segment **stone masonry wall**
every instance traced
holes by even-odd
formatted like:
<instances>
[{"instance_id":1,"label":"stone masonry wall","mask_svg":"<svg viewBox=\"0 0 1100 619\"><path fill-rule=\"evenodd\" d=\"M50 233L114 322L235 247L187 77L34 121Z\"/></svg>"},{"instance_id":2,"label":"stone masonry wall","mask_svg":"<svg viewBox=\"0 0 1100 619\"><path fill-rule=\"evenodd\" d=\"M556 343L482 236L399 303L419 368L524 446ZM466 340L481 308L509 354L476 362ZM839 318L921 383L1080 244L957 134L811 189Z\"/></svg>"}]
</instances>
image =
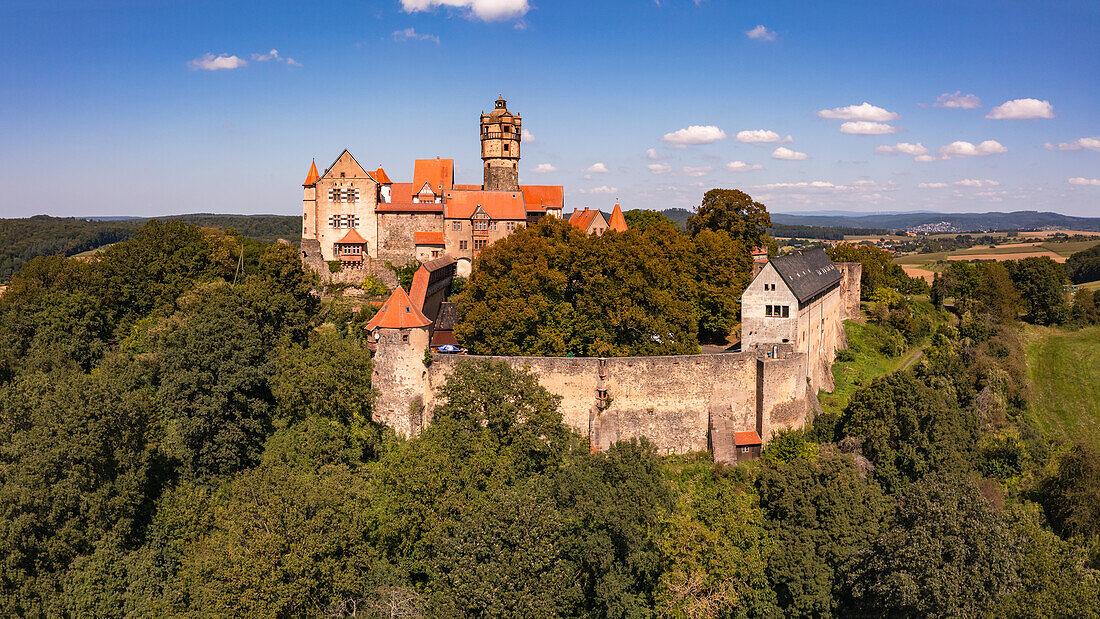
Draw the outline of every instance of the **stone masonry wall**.
<instances>
[{"instance_id":1,"label":"stone masonry wall","mask_svg":"<svg viewBox=\"0 0 1100 619\"><path fill-rule=\"evenodd\" d=\"M379 250L378 255L381 260L388 260L397 266L408 264L415 259L414 232L443 232L443 213L379 213L378 218Z\"/></svg>"},{"instance_id":2,"label":"stone masonry wall","mask_svg":"<svg viewBox=\"0 0 1100 619\"><path fill-rule=\"evenodd\" d=\"M302 239L301 246L302 262L306 268L318 274L321 282L326 284L335 283L360 284L369 276L391 288L398 286L396 274L381 261L364 256L363 265L361 269L343 269L335 273L331 272L326 261L322 257L319 241L315 239Z\"/></svg>"},{"instance_id":3,"label":"stone masonry wall","mask_svg":"<svg viewBox=\"0 0 1100 619\"><path fill-rule=\"evenodd\" d=\"M547 390L562 397L560 408L565 423L591 440L594 447L602 450L619 440L646 437L663 453L681 453L726 447L732 453L732 445L712 445L712 428L719 425L728 433L721 435L729 442L734 431L759 430L765 443L776 429L801 427L811 418L815 400L805 384L803 356L795 354L781 359L763 359L752 353L727 353L719 354L649 357L589 358L537 357L472 357L437 355L427 372L424 388L425 424L430 420L431 409L436 405L435 393L458 363L467 359L490 358L503 361L515 368L531 370ZM600 410L599 389L605 389L611 405ZM377 385L384 392L388 386Z\"/></svg>"}]
</instances>

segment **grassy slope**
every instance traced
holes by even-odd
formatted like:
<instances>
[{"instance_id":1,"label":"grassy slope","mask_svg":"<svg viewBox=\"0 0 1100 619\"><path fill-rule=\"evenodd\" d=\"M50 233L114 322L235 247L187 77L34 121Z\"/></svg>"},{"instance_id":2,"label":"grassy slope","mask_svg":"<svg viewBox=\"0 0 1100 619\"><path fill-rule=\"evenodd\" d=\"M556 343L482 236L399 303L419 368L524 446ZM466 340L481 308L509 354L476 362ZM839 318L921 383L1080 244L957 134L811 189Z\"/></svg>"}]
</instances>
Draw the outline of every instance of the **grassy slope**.
<instances>
[{"instance_id":1,"label":"grassy slope","mask_svg":"<svg viewBox=\"0 0 1100 619\"><path fill-rule=\"evenodd\" d=\"M836 361L832 369L835 387L833 393L819 392L818 397L825 412L840 412L846 406L851 395L859 387L877 377L911 365L918 360L928 339L913 344L907 352L893 358L881 352L881 345L889 338L888 328L862 320L845 322L845 329L850 349L855 357L853 361ZM912 298L916 313L927 316L931 320L933 328L947 319L943 312L935 312L926 296Z\"/></svg>"},{"instance_id":2,"label":"grassy slope","mask_svg":"<svg viewBox=\"0 0 1100 619\"><path fill-rule=\"evenodd\" d=\"M1069 439L1083 438L1093 444L1100 445L1100 326L1074 331L1029 326L1024 331L1027 342L1028 374L1031 382L1032 402L1030 414L1037 425L1055 437Z\"/></svg>"}]
</instances>

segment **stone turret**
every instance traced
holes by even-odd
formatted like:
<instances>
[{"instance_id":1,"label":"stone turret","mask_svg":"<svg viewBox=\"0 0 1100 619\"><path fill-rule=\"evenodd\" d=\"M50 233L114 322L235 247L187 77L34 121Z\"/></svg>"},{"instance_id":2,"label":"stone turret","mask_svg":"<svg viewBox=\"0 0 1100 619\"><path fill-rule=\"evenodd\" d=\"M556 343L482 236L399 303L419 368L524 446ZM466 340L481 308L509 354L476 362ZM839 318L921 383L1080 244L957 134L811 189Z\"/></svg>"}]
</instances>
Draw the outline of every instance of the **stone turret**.
<instances>
[{"instance_id":1,"label":"stone turret","mask_svg":"<svg viewBox=\"0 0 1100 619\"><path fill-rule=\"evenodd\" d=\"M480 133L482 157L484 164L484 190L518 191L518 166L522 134L521 117L510 113L506 106L506 102L501 96L496 100L494 108L490 114L482 113L480 120Z\"/></svg>"},{"instance_id":2,"label":"stone turret","mask_svg":"<svg viewBox=\"0 0 1100 619\"><path fill-rule=\"evenodd\" d=\"M427 368L424 364L424 356L429 346L431 321L425 317L399 285L366 326L376 344L371 384L379 393L374 409L373 419L392 428L399 434L408 437L417 435L426 422L423 416L423 395L428 392Z\"/></svg>"}]
</instances>

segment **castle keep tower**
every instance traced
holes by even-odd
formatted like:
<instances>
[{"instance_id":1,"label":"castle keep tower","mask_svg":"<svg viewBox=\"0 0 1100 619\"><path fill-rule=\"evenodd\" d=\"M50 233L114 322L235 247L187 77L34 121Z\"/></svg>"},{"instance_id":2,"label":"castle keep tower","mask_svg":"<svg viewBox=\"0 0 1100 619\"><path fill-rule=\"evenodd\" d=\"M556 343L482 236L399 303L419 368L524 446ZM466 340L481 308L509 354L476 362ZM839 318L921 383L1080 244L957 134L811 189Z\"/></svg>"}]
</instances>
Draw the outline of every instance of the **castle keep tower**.
<instances>
[{"instance_id":1,"label":"castle keep tower","mask_svg":"<svg viewBox=\"0 0 1100 619\"><path fill-rule=\"evenodd\" d=\"M494 110L489 114L482 113L480 120L480 133L482 157L484 164L484 190L518 191L518 165L522 132L520 116L511 114L507 109L506 102L501 96L496 100Z\"/></svg>"}]
</instances>

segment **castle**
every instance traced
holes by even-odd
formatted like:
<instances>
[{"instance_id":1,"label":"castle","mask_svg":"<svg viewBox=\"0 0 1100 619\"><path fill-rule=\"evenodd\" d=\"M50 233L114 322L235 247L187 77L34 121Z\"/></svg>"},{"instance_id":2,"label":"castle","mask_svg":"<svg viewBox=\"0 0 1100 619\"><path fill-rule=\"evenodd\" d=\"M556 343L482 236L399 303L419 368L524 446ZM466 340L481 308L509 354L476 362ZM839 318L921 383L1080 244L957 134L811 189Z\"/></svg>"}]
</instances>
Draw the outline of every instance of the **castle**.
<instances>
[{"instance_id":1,"label":"castle","mask_svg":"<svg viewBox=\"0 0 1100 619\"><path fill-rule=\"evenodd\" d=\"M382 167L367 171L346 149L320 174L314 161L303 184L302 248L304 261L317 270L321 261L339 261L343 271L369 271L373 260L401 265L417 260L425 262L445 256L455 258L458 275L469 276L472 261L485 247L516 229L547 215L561 218L564 205L563 186L519 185L519 164L523 130L521 117L510 112L501 96L490 113L481 113L479 130L484 182L480 185L454 184L454 159L415 159L412 182L393 183Z\"/></svg>"},{"instance_id":2,"label":"castle","mask_svg":"<svg viewBox=\"0 0 1100 619\"><path fill-rule=\"evenodd\" d=\"M375 351L371 385L380 392L373 417L404 436L414 436L431 421L438 389L464 356L425 354L435 345L454 343L452 331L457 314L454 304L444 302L452 278L471 274L473 259L491 243L545 216L562 217L564 202L562 186L519 185L518 170L523 121L499 97L492 112L480 116L483 185L455 185L453 159L416 159L412 183L393 183L381 167L369 172L346 150L320 175L314 162L303 185L302 261L329 279L347 281L371 273L396 287L367 326ZM770 259L763 250L754 251L754 278L742 295L742 349L738 352L673 356L598 358L534 357L493 357L518 369L531 370L546 389L559 396L563 422L588 438L593 449L604 449L619 440L646 437L664 454L709 450L717 461L734 462L755 457L777 430L805 426L818 408L816 392L833 388L831 369L836 350L846 345L842 320L859 314L860 264L831 262L822 250L810 250ZM608 219L599 210L574 210L569 222L587 235L628 228L618 203ZM416 259L422 263L407 294L382 263L406 264ZM332 275L322 261L339 261L340 270Z\"/></svg>"},{"instance_id":3,"label":"castle","mask_svg":"<svg viewBox=\"0 0 1100 619\"><path fill-rule=\"evenodd\" d=\"M605 449L618 440L645 437L667 454L709 450L717 461L731 463L758 456L763 445L779 430L804 427L819 408L815 394L819 389L832 390L831 366L837 349L846 345L842 321L859 313L860 265L856 263L833 264L820 248L776 258L765 263L742 296L743 336L741 352L670 356L594 358L548 357L488 357L534 373L543 387L559 396L563 422L588 438L593 449ZM437 391L458 362L479 357L436 355L425 364L425 353L438 335L445 312L439 312L439 296L453 260L445 257L421 267L413 281L411 296L398 287L366 326L376 346L371 384L380 392L373 418L405 436L413 436L431 422Z\"/></svg>"}]
</instances>

